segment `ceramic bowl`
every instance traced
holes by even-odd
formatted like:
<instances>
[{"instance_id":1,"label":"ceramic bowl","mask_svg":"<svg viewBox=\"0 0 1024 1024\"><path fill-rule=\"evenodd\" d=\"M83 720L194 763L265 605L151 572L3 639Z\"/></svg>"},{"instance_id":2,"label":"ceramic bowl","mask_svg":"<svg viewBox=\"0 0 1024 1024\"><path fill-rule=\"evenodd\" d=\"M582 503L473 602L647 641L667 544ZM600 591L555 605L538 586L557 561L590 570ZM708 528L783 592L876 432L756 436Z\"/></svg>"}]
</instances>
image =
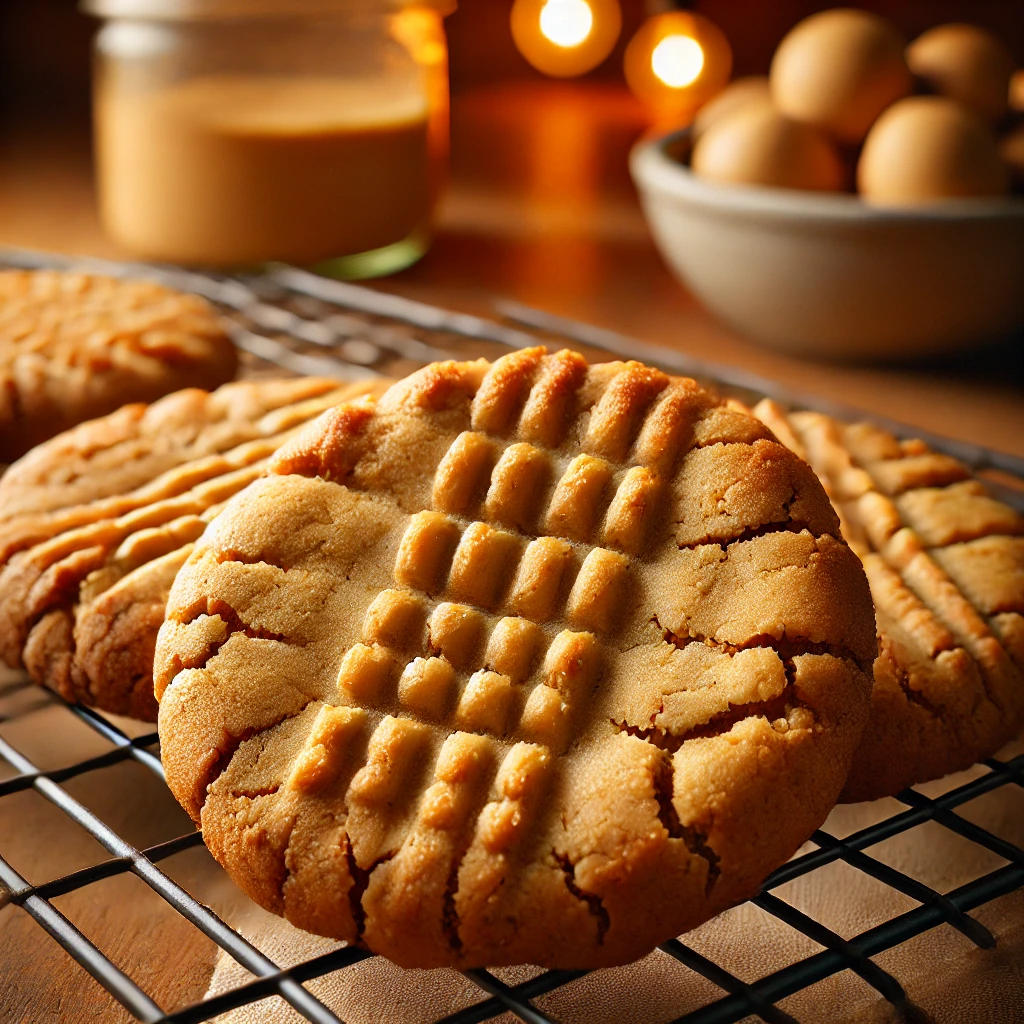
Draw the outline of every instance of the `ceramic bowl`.
<instances>
[{"instance_id":1,"label":"ceramic bowl","mask_svg":"<svg viewBox=\"0 0 1024 1024\"><path fill-rule=\"evenodd\" d=\"M653 236L664 258L695 296L736 330L768 346L796 354L841 359L905 359L954 351L1016 332L1024 326L1024 198L957 200L901 210L869 206L855 196L707 182L674 157L689 148L686 132L640 142L630 155L631 168Z\"/></svg>"}]
</instances>

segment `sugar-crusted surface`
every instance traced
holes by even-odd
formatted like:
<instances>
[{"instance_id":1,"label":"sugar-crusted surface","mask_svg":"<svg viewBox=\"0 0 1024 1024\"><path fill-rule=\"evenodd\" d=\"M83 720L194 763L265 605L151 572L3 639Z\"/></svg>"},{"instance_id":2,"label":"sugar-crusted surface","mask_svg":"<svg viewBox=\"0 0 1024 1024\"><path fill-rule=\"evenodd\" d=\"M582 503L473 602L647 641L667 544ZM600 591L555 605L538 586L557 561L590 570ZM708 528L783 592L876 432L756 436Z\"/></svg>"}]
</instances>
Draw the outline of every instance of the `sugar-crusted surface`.
<instances>
[{"instance_id":1,"label":"sugar-crusted surface","mask_svg":"<svg viewBox=\"0 0 1024 1024\"><path fill-rule=\"evenodd\" d=\"M844 535L863 559L875 605L880 649L874 668L872 712L842 797L851 801L894 794L906 786L960 770L993 753L1018 733L1024 718L1024 517L990 496L959 462L929 450L921 441L902 441L869 424L846 425L810 411L789 414L767 399L753 410L783 442L808 459L824 484L841 519Z\"/></svg>"},{"instance_id":2,"label":"sugar-crusted surface","mask_svg":"<svg viewBox=\"0 0 1024 1024\"><path fill-rule=\"evenodd\" d=\"M200 297L182 294L153 283L54 271L10 271L0 271L0 461L12 461L36 444L77 423L111 412L127 402L149 401L184 387L214 388L235 376L237 360L234 348L213 308Z\"/></svg>"},{"instance_id":3,"label":"sugar-crusted surface","mask_svg":"<svg viewBox=\"0 0 1024 1024\"><path fill-rule=\"evenodd\" d=\"M106 416L85 422L43 443L15 462L0 479L0 557L96 518L109 518L184 490L224 469L216 458L245 444L269 439L331 407L322 400L339 388L336 381L313 378L233 382L210 392L191 387L171 394L151 404L131 403Z\"/></svg>"},{"instance_id":4,"label":"sugar-crusted surface","mask_svg":"<svg viewBox=\"0 0 1024 1024\"><path fill-rule=\"evenodd\" d=\"M694 384L630 362L589 367L574 353L533 349L488 362L434 364L393 387L377 401L360 400L327 413L275 456L268 475L232 500L200 539L174 583L154 659L163 755L169 783L219 860L251 897L302 927L365 945L408 966L519 963L585 967L624 962L754 892L766 873L787 858L823 819L840 789L867 710L867 666L877 653L868 585L815 476L750 415L716 401Z\"/></svg>"},{"instance_id":5,"label":"sugar-crusted surface","mask_svg":"<svg viewBox=\"0 0 1024 1024\"><path fill-rule=\"evenodd\" d=\"M157 709L152 687L152 655L169 587L195 541L226 500L261 475L271 454L306 422L342 401L384 386L310 380L233 383L210 393L188 389L147 407L129 407L100 420L88 422L32 452L12 469L19 479L4 477L0 487L23 512L0 524L0 655L13 668L23 664L36 682L54 688L66 698L154 722ZM122 459L127 477L142 484L126 494L105 495L106 477ZM50 488L66 497L101 492L95 501L65 507L57 505ZM28 512L34 498L38 513Z\"/></svg>"}]
</instances>

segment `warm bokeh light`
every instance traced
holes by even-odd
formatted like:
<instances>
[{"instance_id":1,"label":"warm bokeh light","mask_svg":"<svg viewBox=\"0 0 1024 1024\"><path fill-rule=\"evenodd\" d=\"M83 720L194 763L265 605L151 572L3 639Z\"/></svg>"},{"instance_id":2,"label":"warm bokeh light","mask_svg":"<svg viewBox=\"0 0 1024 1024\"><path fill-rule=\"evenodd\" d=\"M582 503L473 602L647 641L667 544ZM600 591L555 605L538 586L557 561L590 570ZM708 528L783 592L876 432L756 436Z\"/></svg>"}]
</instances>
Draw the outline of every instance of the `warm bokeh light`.
<instances>
[{"instance_id":1,"label":"warm bokeh light","mask_svg":"<svg viewBox=\"0 0 1024 1024\"><path fill-rule=\"evenodd\" d=\"M575 47L583 43L592 30L593 24L593 14L586 0L547 0L540 12L540 29L543 35L556 45L565 48Z\"/></svg>"},{"instance_id":2,"label":"warm bokeh light","mask_svg":"<svg viewBox=\"0 0 1024 1024\"><path fill-rule=\"evenodd\" d=\"M605 59L613 48L621 30L621 13L618 0L514 0L510 19L513 38L520 52L534 67L546 74L557 77L572 77L585 73Z\"/></svg>"},{"instance_id":3,"label":"warm bokeh light","mask_svg":"<svg viewBox=\"0 0 1024 1024\"><path fill-rule=\"evenodd\" d=\"M671 12L650 18L644 23L630 42L625 54L625 74L631 89L652 111L659 120L683 124L688 123L702 104L723 88L730 78L732 66L732 49L722 31L704 16L682 12Z\"/></svg>"},{"instance_id":4,"label":"warm bokeh light","mask_svg":"<svg viewBox=\"0 0 1024 1024\"><path fill-rule=\"evenodd\" d=\"M431 191L435 200L442 191L447 173L450 130L450 108L447 40L443 20L444 4L431 7L409 7L392 14L390 22L391 34L398 43L405 47L425 72L429 106L428 127L431 156Z\"/></svg>"},{"instance_id":5,"label":"warm bokeh light","mask_svg":"<svg viewBox=\"0 0 1024 1024\"><path fill-rule=\"evenodd\" d=\"M691 37L680 35L671 35L661 40L652 51L651 64L654 75L671 88L683 88L693 83L700 74L704 64L704 55L699 43Z\"/></svg>"},{"instance_id":6,"label":"warm bokeh light","mask_svg":"<svg viewBox=\"0 0 1024 1024\"><path fill-rule=\"evenodd\" d=\"M395 39L408 49L418 63L430 67L442 65L447 69L447 47L442 15L437 10L427 7L408 7L391 15L391 32Z\"/></svg>"}]
</instances>

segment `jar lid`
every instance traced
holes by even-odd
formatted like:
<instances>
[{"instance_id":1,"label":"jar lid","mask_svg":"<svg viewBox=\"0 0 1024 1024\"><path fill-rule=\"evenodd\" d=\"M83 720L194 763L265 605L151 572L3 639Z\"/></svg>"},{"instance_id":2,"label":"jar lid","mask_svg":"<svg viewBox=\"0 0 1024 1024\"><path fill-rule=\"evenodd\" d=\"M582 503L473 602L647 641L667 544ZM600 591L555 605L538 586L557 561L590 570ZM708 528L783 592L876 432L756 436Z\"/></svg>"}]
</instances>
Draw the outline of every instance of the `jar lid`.
<instances>
[{"instance_id":1,"label":"jar lid","mask_svg":"<svg viewBox=\"0 0 1024 1024\"><path fill-rule=\"evenodd\" d=\"M82 0L81 7L86 13L104 18L126 18L150 20L210 20L327 15L372 11L386 12L415 7L428 8L446 16L455 10L458 0Z\"/></svg>"}]
</instances>

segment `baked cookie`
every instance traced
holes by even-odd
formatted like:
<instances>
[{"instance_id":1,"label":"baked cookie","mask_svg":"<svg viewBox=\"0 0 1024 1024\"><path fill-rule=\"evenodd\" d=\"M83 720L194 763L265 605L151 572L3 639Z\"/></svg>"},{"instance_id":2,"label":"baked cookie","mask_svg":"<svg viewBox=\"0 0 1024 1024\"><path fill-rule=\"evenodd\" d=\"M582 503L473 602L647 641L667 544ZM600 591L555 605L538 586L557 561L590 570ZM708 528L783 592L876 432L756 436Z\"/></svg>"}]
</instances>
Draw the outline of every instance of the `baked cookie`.
<instances>
[{"instance_id":1,"label":"baked cookie","mask_svg":"<svg viewBox=\"0 0 1024 1024\"><path fill-rule=\"evenodd\" d=\"M862 558L874 599L880 650L874 665L872 712L841 798L847 801L874 799L967 767L992 754L1020 731L1024 714L1024 518L1007 505L993 499L963 464L916 441L902 441L867 423L847 425L815 412L788 413L767 399L753 410L780 439L815 468L839 513L845 537Z\"/></svg>"},{"instance_id":2,"label":"baked cookie","mask_svg":"<svg viewBox=\"0 0 1024 1024\"><path fill-rule=\"evenodd\" d=\"M589 366L578 354L530 348L496 361L433 364L394 386L379 399L348 403L322 416L275 456L267 475L229 502L202 536L175 580L158 640L154 671L163 761L171 790L201 826L210 850L251 898L303 928L363 945L408 967L534 964L586 968L625 962L746 897L820 825L839 793L867 711L870 663L877 651L868 584L816 477L756 420L686 381L632 362Z\"/></svg>"},{"instance_id":3,"label":"baked cookie","mask_svg":"<svg viewBox=\"0 0 1024 1024\"><path fill-rule=\"evenodd\" d=\"M204 480L265 456L274 448L265 444L291 427L305 422L338 401L340 382L323 379L303 378L226 384L213 392L185 388L148 406L135 402L96 420L86 422L38 446L13 465L0 480L0 565L16 552L67 530L104 518L112 518L183 492Z\"/></svg>"},{"instance_id":4,"label":"baked cookie","mask_svg":"<svg viewBox=\"0 0 1024 1024\"><path fill-rule=\"evenodd\" d=\"M155 283L64 272L0 270L0 461L11 461L40 442L73 425L107 413L128 402L148 401L187 386L213 388L233 378L237 365L235 349L214 309L200 297L178 293Z\"/></svg>"},{"instance_id":5,"label":"baked cookie","mask_svg":"<svg viewBox=\"0 0 1024 1024\"><path fill-rule=\"evenodd\" d=\"M154 468L176 458L248 436L241 445L174 466L135 491L36 516L19 515L0 526L0 542L6 539L6 563L0 573L0 657L14 668L23 665L35 681L57 690L64 698L154 722L157 708L152 689L152 654L170 584L187 551L225 500L262 474L272 453L305 423L337 403L365 393L380 393L385 385L308 382L301 388L284 381L226 386L235 392L222 397L233 414L215 425L208 422L193 425L191 440L170 433L167 450L156 457L148 448L156 440L146 431L134 479L143 466ZM184 402L170 403L175 411L203 406L205 392L181 392ZM110 460L96 451L86 476L103 476L99 466ZM106 425L110 417L73 430L79 439ZM265 400L289 396L299 400L267 411ZM57 524L71 519L82 524L47 536ZM59 452L78 443L58 438L51 442ZM116 444L102 451L105 456L121 447ZM149 419L144 412L135 422Z\"/></svg>"},{"instance_id":6,"label":"baked cookie","mask_svg":"<svg viewBox=\"0 0 1024 1024\"><path fill-rule=\"evenodd\" d=\"M156 722L158 710L153 687L153 657L158 631L164 620L167 597L177 572L193 549L192 542L146 562L95 594L89 593L94 587L88 578L82 585L80 598L67 617L58 620L58 626L69 625L71 630L60 629L54 636L50 650L27 655L28 661L38 668L33 672L67 699L140 720Z\"/></svg>"}]
</instances>

